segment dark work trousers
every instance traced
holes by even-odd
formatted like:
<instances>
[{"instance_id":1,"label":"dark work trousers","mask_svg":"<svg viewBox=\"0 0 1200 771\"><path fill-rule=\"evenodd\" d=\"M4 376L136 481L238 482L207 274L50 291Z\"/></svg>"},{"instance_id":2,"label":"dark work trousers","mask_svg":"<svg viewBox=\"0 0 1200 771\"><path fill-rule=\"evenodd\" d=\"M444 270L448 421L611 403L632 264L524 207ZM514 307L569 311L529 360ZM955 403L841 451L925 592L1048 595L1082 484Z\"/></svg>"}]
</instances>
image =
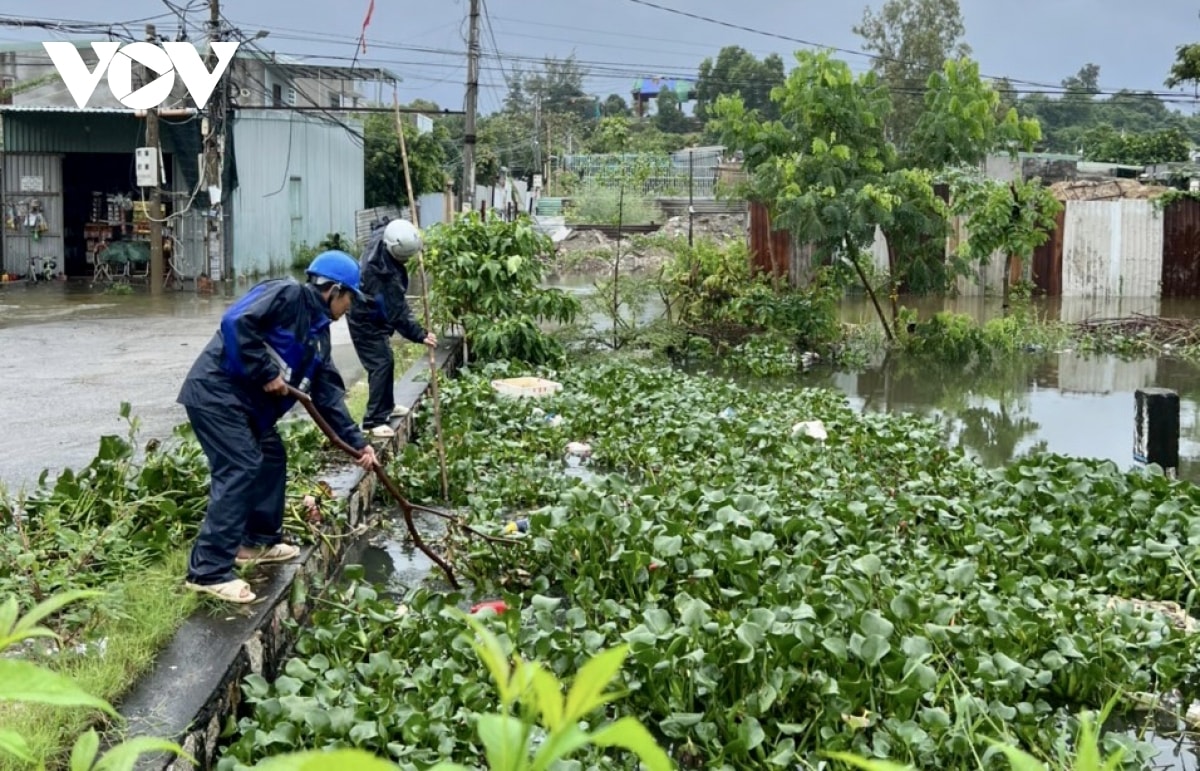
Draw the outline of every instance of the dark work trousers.
<instances>
[{"instance_id":1,"label":"dark work trousers","mask_svg":"<svg viewBox=\"0 0 1200 771\"><path fill-rule=\"evenodd\" d=\"M239 546L260 547L281 543L286 486L286 451L277 430L272 427L260 433L255 430L247 413L235 406L221 410L185 407L193 430L209 462L211 473L210 498L205 518L190 556L187 581L195 584L208 585L233 580L236 554Z\"/></svg>"},{"instance_id":2,"label":"dark work trousers","mask_svg":"<svg viewBox=\"0 0 1200 771\"><path fill-rule=\"evenodd\" d=\"M392 411L395 407L394 396L394 382L395 376L394 355L390 341L390 335L375 329L355 325L350 327L352 342L356 353L366 372L368 379L368 400L362 424L364 432L377 426L389 424Z\"/></svg>"}]
</instances>

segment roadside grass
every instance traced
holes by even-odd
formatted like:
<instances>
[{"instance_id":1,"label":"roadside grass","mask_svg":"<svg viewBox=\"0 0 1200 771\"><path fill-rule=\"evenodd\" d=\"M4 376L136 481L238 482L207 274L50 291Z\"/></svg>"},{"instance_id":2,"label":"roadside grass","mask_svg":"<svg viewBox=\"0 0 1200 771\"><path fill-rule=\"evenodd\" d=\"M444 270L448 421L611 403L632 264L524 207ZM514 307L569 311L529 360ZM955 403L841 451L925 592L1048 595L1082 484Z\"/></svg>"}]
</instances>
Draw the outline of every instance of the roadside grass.
<instances>
[{"instance_id":1,"label":"roadside grass","mask_svg":"<svg viewBox=\"0 0 1200 771\"><path fill-rule=\"evenodd\" d=\"M89 637L104 644L103 652L80 655L69 651L46 657L45 664L57 672L70 678L86 692L111 702L117 702L140 676L150 669L161 650L198 605L199 598L184 588L183 582L190 546L169 552L161 563L129 577L110 589L114 597L112 613L98 621ZM49 767L54 767L66 758L76 738L103 717L99 713L83 709L43 705L0 703L0 725L24 736L35 759ZM31 767L0 754L0 771L23 771Z\"/></svg>"}]
</instances>

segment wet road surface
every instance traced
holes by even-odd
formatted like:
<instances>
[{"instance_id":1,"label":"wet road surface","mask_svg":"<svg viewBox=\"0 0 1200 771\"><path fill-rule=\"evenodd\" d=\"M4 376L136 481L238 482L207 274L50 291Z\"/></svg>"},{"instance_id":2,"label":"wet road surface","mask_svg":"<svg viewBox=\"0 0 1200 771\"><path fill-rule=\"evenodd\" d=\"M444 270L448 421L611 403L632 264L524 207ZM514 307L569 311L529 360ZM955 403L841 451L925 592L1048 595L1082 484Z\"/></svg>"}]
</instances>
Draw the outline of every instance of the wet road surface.
<instances>
[{"instance_id":1,"label":"wet road surface","mask_svg":"<svg viewBox=\"0 0 1200 771\"><path fill-rule=\"evenodd\" d=\"M10 287L0 290L0 390L5 406L0 433L0 482L12 488L32 485L43 469L81 468L92 460L102 434L127 434L127 425L118 412L125 400L141 423L138 442L169 435L173 428L187 419L182 407L174 402L181 382L194 360L216 330L220 315L234 298L199 296L189 292L169 293L157 299L141 293L120 297L57 284L46 287ZM334 359L349 384L361 377L361 368L351 346L345 320L333 324Z\"/></svg>"}]
</instances>

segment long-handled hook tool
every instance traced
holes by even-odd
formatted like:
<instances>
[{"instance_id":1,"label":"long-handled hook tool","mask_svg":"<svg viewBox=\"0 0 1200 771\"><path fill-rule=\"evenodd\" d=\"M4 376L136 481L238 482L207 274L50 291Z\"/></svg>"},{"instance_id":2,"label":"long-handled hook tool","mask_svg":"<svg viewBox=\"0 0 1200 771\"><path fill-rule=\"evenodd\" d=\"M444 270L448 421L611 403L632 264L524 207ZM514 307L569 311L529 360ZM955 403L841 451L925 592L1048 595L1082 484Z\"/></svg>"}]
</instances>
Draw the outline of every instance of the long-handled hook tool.
<instances>
[{"instance_id":1,"label":"long-handled hook tool","mask_svg":"<svg viewBox=\"0 0 1200 771\"><path fill-rule=\"evenodd\" d=\"M413 513L418 511L434 515L454 523L465 531L482 539L491 544L497 543L516 544L521 543L515 540L491 536L480 532L462 522L460 518L446 511L412 503L405 498L396 484L384 470L382 464L376 463L373 468L374 474L400 506L408 532L415 545L445 573L449 582L454 589L461 588L450 566L427 546L417 531L413 517ZM309 396L303 392L289 385L288 394L299 401L320 429L335 446L356 460L362 457L362 452L353 448L340 438L316 408Z\"/></svg>"}]
</instances>

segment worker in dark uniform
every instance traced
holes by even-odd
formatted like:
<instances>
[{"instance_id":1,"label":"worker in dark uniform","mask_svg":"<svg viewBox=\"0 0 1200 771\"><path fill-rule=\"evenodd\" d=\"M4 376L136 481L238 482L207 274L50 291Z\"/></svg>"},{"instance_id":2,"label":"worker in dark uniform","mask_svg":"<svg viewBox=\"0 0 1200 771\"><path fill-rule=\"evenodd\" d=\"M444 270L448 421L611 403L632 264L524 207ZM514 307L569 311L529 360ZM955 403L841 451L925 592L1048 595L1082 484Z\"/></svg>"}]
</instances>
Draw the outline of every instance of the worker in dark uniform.
<instances>
[{"instance_id":1,"label":"worker in dark uniform","mask_svg":"<svg viewBox=\"0 0 1200 771\"><path fill-rule=\"evenodd\" d=\"M234 568L249 563L285 562L298 556L299 548L282 542L287 457L275 424L296 404L288 395L287 385L305 392L341 438L363 453L358 464L371 470L377 458L345 407L345 384L331 357L330 323L344 315L360 292L360 270L354 258L338 250L319 254L307 269L308 283L302 284L291 277L260 282L227 310L214 337L195 361L183 384L178 400L185 408L193 430L208 459L211 472L210 498L207 513L190 556L186 587L240 604L257 599L247 583L235 577Z\"/></svg>"},{"instance_id":2,"label":"worker in dark uniform","mask_svg":"<svg viewBox=\"0 0 1200 771\"><path fill-rule=\"evenodd\" d=\"M347 319L353 345L368 377L368 400L361 428L376 438L387 439L395 435L389 423L392 417L404 414L404 409L395 407L393 387L395 377L394 356L390 341L392 334L397 333L412 342L435 347L438 339L415 319L406 299L409 283L406 262L422 248L421 234L411 222L397 218L389 223L377 222L360 262L362 290L367 300L354 305Z\"/></svg>"}]
</instances>

